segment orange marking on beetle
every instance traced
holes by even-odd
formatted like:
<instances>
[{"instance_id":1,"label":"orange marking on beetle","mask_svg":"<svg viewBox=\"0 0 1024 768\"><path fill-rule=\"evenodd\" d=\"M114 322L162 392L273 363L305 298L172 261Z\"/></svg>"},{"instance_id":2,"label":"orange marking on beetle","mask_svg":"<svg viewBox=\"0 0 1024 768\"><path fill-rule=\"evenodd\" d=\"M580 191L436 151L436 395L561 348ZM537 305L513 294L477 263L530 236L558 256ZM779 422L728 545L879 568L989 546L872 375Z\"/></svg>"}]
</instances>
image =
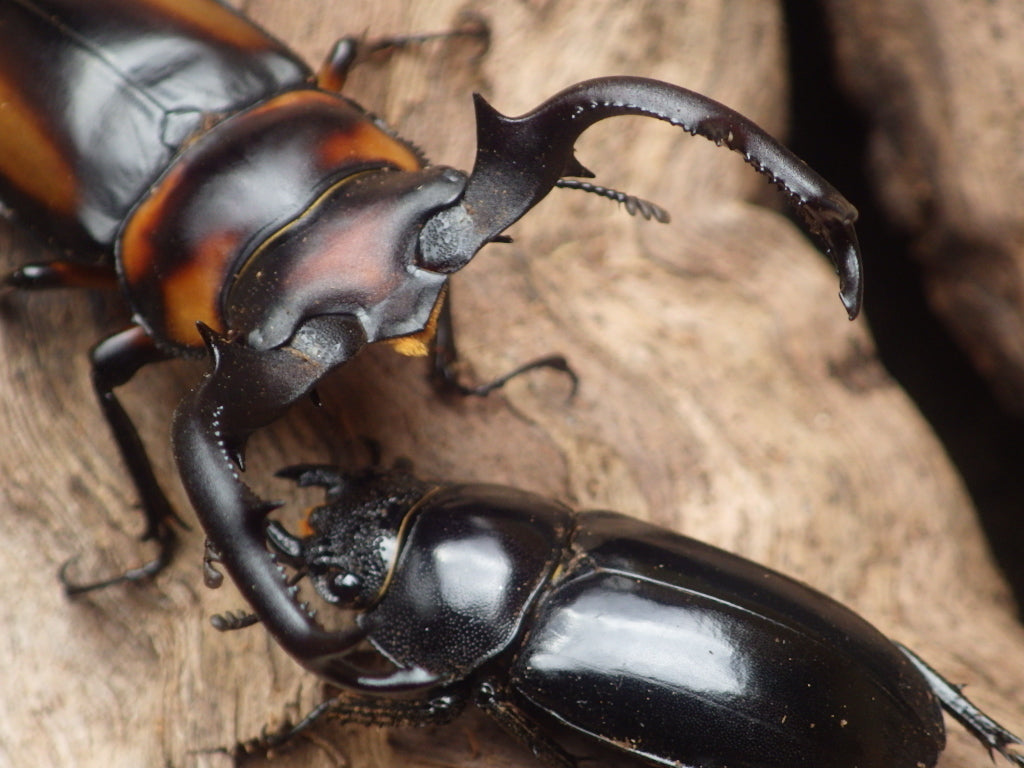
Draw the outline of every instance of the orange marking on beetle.
<instances>
[{"instance_id":1,"label":"orange marking on beetle","mask_svg":"<svg viewBox=\"0 0 1024 768\"><path fill-rule=\"evenodd\" d=\"M337 97L314 90L301 89L283 93L260 103L234 117L236 118L241 115L256 116L281 109L287 109L295 104L299 104L313 100L319 100L333 103L337 103Z\"/></svg>"},{"instance_id":2,"label":"orange marking on beetle","mask_svg":"<svg viewBox=\"0 0 1024 768\"><path fill-rule=\"evenodd\" d=\"M74 215L78 200L78 192L74 169L46 124L38 118L32 107L13 83L0 76L0 135L17 138L16 150L0 153L0 174L28 195L50 209L69 216Z\"/></svg>"},{"instance_id":3,"label":"orange marking on beetle","mask_svg":"<svg viewBox=\"0 0 1024 768\"><path fill-rule=\"evenodd\" d=\"M436 334L438 318L445 300L446 291L442 291L432 310L429 318L423 330L409 335L386 340L387 344L391 346L394 351L401 355L413 357L423 357L428 355L430 351L430 345Z\"/></svg>"},{"instance_id":4,"label":"orange marking on beetle","mask_svg":"<svg viewBox=\"0 0 1024 768\"><path fill-rule=\"evenodd\" d=\"M423 167L413 151L368 121L362 121L352 125L349 130L333 133L322 142L318 151L320 162L327 167L336 167L349 160L385 160L408 172L418 170Z\"/></svg>"},{"instance_id":5,"label":"orange marking on beetle","mask_svg":"<svg viewBox=\"0 0 1024 768\"><path fill-rule=\"evenodd\" d=\"M345 76L337 71L335 67L332 66L333 62L328 58L317 71L316 78L316 86L323 90L334 93L341 93L344 88L346 80Z\"/></svg>"},{"instance_id":6,"label":"orange marking on beetle","mask_svg":"<svg viewBox=\"0 0 1024 768\"><path fill-rule=\"evenodd\" d=\"M358 118L347 124L339 122L338 129L322 142L318 151L318 159L325 167L334 168L351 159L372 161L381 160L389 162L404 170L412 171L421 169L422 165L415 152L402 142L390 136L359 113ZM339 99L335 94L314 90L303 89L284 93L250 109L246 114L251 116L319 101L334 107L339 106ZM353 117L357 114L353 109Z\"/></svg>"},{"instance_id":7,"label":"orange marking on beetle","mask_svg":"<svg viewBox=\"0 0 1024 768\"><path fill-rule=\"evenodd\" d=\"M155 269L155 250L152 239L154 233L158 233L171 205L170 197L177 191L181 177L187 175L188 169L187 164L176 164L170 171L150 192L139 204L131 214L120 237L120 258L123 277L129 285L141 282Z\"/></svg>"},{"instance_id":8,"label":"orange marking on beetle","mask_svg":"<svg viewBox=\"0 0 1024 768\"><path fill-rule=\"evenodd\" d=\"M312 536L316 533L310 521L310 517L317 508L316 506L308 508L298 524L298 535L302 538L307 538Z\"/></svg>"},{"instance_id":9,"label":"orange marking on beetle","mask_svg":"<svg viewBox=\"0 0 1024 768\"><path fill-rule=\"evenodd\" d=\"M196 322L201 321L217 332L224 333L224 324L219 305L220 294L226 275L229 257L233 255L239 243L240 237L236 232L224 231L206 237L188 260L161 282L164 303L166 335L170 340L188 346L202 346L203 342L196 327Z\"/></svg>"},{"instance_id":10,"label":"orange marking on beetle","mask_svg":"<svg viewBox=\"0 0 1024 768\"><path fill-rule=\"evenodd\" d=\"M98 289L112 289L117 287L116 273L109 266L98 266L62 261L53 261L48 264L49 268L59 275L63 286Z\"/></svg>"},{"instance_id":11,"label":"orange marking on beetle","mask_svg":"<svg viewBox=\"0 0 1024 768\"><path fill-rule=\"evenodd\" d=\"M124 279L127 285L137 285L148 275L152 272L155 259L155 253L150 241L126 233L121 239L120 262Z\"/></svg>"}]
</instances>

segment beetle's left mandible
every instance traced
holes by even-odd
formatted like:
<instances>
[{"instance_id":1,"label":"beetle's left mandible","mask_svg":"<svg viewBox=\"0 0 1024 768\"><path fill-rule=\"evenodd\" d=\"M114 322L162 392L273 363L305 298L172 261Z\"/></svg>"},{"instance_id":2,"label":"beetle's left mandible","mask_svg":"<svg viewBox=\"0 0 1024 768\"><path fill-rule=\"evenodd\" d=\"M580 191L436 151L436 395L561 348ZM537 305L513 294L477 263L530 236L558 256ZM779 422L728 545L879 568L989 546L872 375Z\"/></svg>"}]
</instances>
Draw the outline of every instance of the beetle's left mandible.
<instances>
[{"instance_id":1,"label":"beetle's left mandible","mask_svg":"<svg viewBox=\"0 0 1024 768\"><path fill-rule=\"evenodd\" d=\"M475 165L460 203L435 215L426 225L420 239L424 264L443 271L457 271L481 248L527 212L566 176L594 176L573 155L574 142L588 127L607 118L624 115L639 115L663 120L741 153L749 164L776 184L794 205L808 235L832 260L840 279L840 297L851 319L859 313L862 296L860 252L854 226L858 212L834 187L749 119L701 94L660 81L633 77L610 77L586 81L566 89L523 116L512 118L499 114L482 97L476 96L478 145Z\"/></svg>"}]
</instances>

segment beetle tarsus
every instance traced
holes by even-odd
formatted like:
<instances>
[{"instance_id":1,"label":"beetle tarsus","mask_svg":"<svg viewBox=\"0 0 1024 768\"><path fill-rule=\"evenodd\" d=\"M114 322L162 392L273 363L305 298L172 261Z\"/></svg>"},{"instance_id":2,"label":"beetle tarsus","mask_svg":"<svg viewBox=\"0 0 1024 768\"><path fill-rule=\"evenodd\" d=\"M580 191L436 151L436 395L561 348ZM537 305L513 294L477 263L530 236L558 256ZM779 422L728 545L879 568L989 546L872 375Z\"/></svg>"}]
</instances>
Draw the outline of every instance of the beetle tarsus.
<instances>
[{"instance_id":1,"label":"beetle tarsus","mask_svg":"<svg viewBox=\"0 0 1024 768\"><path fill-rule=\"evenodd\" d=\"M354 67L377 57L388 56L394 52L436 40L467 38L479 40L482 49L479 56L484 55L490 46L491 33L486 21L477 14L467 13L461 15L459 25L454 29L440 32L411 35L390 36L370 39L354 36L341 37L332 47L317 73L317 83L322 89L339 92L343 89L349 74Z\"/></svg>"},{"instance_id":2,"label":"beetle tarsus","mask_svg":"<svg viewBox=\"0 0 1024 768\"><path fill-rule=\"evenodd\" d=\"M1009 761L1019 766L1024 766L1024 754L1009 749L1010 745L1023 746L1024 741L984 713L961 692L964 686L951 683L943 677L915 653L896 641L895 644L923 676L943 708L991 752L997 752Z\"/></svg>"},{"instance_id":3,"label":"beetle tarsus","mask_svg":"<svg viewBox=\"0 0 1024 768\"><path fill-rule=\"evenodd\" d=\"M441 694L421 699L399 700L385 700L362 696L343 695L327 699L312 709L296 725L286 722L279 728L272 731L264 728L258 737L239 744L236 750L244 754L261 753L267 754L282 748L326 719L345 724L385 727L390 726L415 726L444 725L455 719L466 707L465 697Z\"/></svg>"},{"instance_id":4,"label":"beetle tarsus","mask_svg":"<svg viewBox=\"0 0 1024 768\"><path fill-rule=\"evenodd\" d=\"M571 385L568 399L572 400L576 396L579 386L579 377L563 355L551 355L527 362L500 376L487 383L479 385L467 385L461 382L458 375L454 368L446 369L441 378L440 387L464 396L485 397L494 391L503 387L511 380L527 372L540 369L548 369L563 373L569 378Z\"/></svg>"},{"instance_id":5,"label":"beetle tarsus","mask_svg":"<svg viewBox=\"0 0 1024 768\"><path fill-rule=\"evenodd\" d=\"M143 565L128 570L115 576L90 582L76 582L70 579L67 574L69 568L76 562L77 558L72 558L62 564L58 572L58 580L68 597L74 597L120 584L135 583L151 579L160 573L172 560L177 544L176 533L164 522L151 538L156 540L158 547L158 555Z\"/></svg>"},{"instance_id":6,"label":"beetle tarsus","mask_svg":"<svg viewBox=\"0 0 1024 768\"><path fill-rule=\"evenodd\" d=\"M572 383L568 400L575 398L579 385L579 377L563 355L550 355L522 364L511 371L489 382L479 385L467 385L462 381L457 367L458 355L451 311L450 289L437 316L436 327L430 350L430 378L436 390L443 394L483 397L500 388L517 376L534 370L546 368L566 374Z\"/></svg>"},{"instance_id":7,"label":"beetle tarsus","mask_svg":"<svg viewBox=\"0 0 1024 768\"><path fill-rule=\"evenodd\" d=\"M210 589L219 589L223 584L223 575L216 566L223 561L219 551L211 540L207 538L204 544L204 553L202 566L204 585Z\"/></svg>"}]
</instances>

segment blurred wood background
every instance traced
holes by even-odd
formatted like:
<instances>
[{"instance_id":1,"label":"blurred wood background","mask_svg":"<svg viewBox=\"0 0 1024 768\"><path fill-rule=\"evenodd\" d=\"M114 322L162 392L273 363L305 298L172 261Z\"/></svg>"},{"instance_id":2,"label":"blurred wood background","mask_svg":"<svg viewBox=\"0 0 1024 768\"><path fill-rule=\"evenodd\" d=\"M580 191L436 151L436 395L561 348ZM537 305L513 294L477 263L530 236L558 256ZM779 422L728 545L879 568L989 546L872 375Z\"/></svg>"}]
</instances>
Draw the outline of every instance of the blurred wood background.
<instances>
[{"instance_id":1,"label":"blurred wood background","mask_svg":"<svg viewBox=\"0 0 1024 768\"><path fill-rule=\"evenodd\" d=\"M507 482L587 507L613 508L683 531L796 576L854 607L888 634L915 648L1005 725L1024 731L1024 638L1006 587L993 567L962 482L928 424L878 361L865 322L846 322L831 269L783 214L773 189L737 156L654 121L621 119L597 125L580 143L578 156L605 183L657 201L673 212L669 227L634 219L594 196L558 190L513 229L514 245L489 247L453 283L461 353L473 375L484 381L542 353L564 352L582 377L580 393L571 403L564 378L540 371L483 401L440 402L425 383L422 364L377 348L359 357L320 389L325 408L301 407L250 444L248 479L269 497L310 501L269 477L274 468L299 461L365 462L361 436L379 439L387 457L409 456L426 476ZM175 403L202 372L202 364L177 362L151 367L122 390L168 488L189 524L176 562L152 584L114 588L71 602L63 597L54 573L70 557L81 575L114 573L143 558L134 498L91 393L86 353L91 344L127 321L115 297L63 293L5 297L0 335L0 537L0 682L0 766L229 766L237 762L222 750L287 717L294 719L322 697L321 685L275 648L260 627L222 636L209 626L210 614L243 605L230 586L213 593L201 586L202 539L173 471L166 434ZM634 74L669 80L727 103L782 138L787 134L788 90L786 26L779 4L762 0L515 1L425 0L337 3L320 0L248 0L247 12L315 63L340 34L394 35L450 28L467 10L482 15L493 31L488 52L469 42L432 43L357 70L346 93L384 118L437 162L468 169L475 149L470 92L479 91L505 114L521 114L569 83L604 74ZM1021 12L1006 3L903 2L906 15L886 15L884 2L828 2L846 81L871 112L879 197L890 212L918 223L934 296L978 335L977 358L1009 404L1024 392L1012 359L1020 348L1021 196ZM527 766L531 759L480 717L470 715L441 730L322 728L267 764L286 766ZM4 270L45 254L14 227L0 222L0 265ZM986 759L980 747L952 723L943 766L973 766Z\"/></svg>"}]
</instances>

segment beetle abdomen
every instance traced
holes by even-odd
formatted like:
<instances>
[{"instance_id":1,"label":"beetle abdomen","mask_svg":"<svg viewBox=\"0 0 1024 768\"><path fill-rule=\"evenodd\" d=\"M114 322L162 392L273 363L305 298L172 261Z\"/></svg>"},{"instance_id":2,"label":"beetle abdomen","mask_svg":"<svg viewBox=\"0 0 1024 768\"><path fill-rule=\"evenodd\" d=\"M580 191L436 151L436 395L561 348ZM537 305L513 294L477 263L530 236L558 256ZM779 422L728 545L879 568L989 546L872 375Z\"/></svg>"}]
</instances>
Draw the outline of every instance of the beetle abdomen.
<instances>
[{"instance_id":1,"label":"beetle abdomen","mask_svg":"<svg viewBox=\"0 0 1024 768\"><path fill-rule=\"evenodd\" d=\"M569 726L603 742L669 765L848 768L879 765L902 768L933 765L944 743L940 714L909 712L907 705L832 648L811 642L794 629L755 619L742 609L645 580L609 573L597 573L561 586L545 604L534 630L513 669L513 686L542 712L555 713Z\"/></svg>"},{"instance_id":2,"label":"beetle abdomen","mask_svg":"<svg viewBox=\"0 0 1024 768\"><path fill-rule=\"evenodd\" d=\"M282 89L298 87L311 76L305 64L263 31L227 7L209 0L98 0L85 4L75 0L3 0L0 4L0 26L5 46L0 51L0 93L7 108L0 111L0 198L40 233L56 233L64 248L108 252L125 214L188 138L203 129L214 115L240 109Z\"/></svg>"},{"instance_id":3,"label":"beetle abdomen","mask_svg":"<svg viewBox=\"0 0 1024 768\"><path fill-rule=\"evenodd\" d=\"M552 712L572 728L612 746L648 756L653 762L694 766L757 766L761 768L853 768L873 765L908 768L933 765L945 743L941 711L926 685L886 638L845 608L808 588L736 556L621 516L584 514L578 544L594 557L555 586L538 607L534 627L513 667L513 688L531 702L540 717ZM819 609L825 618L816 624L800 618ZM701 575L714 576L705 590ZM647 549L657 536L658 550Z\"/></svg>"}]
</instances>

